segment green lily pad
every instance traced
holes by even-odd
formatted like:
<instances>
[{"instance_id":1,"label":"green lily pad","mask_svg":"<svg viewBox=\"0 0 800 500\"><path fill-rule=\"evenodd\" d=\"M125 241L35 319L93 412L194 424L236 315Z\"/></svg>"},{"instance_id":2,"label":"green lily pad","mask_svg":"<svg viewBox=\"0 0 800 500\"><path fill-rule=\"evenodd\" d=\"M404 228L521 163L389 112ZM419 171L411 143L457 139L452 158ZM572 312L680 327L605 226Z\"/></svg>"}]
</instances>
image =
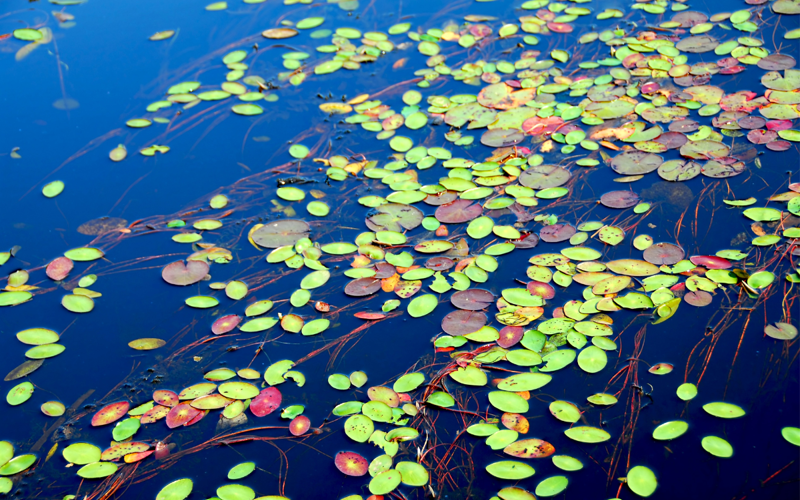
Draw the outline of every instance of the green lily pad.
<instances>
[{"instance_id":1,"label":"green lily pad","mask_svg":"<svg viewBox=\"0 0 800 500\"><path fill-rule=\"evenodd\" d=\"M713 455L720 458L730 458L733 454L733 448L728 441L716 436L707 436L702 439L701 444L704 450Z\"/></svg>"},{"instance_id":2,"label":"green lily pad","mask_svg":"<svg viewBox=\"0 0 800 500\"><path fill-rule=\"evenodd\" d=\"M434 295L429 294L416 297L410 302L407 308L408 314L414 318L418 318L429 314L435 310L438 304L438 298Z\"/></svg>"},{"instance_id":3,"label":"green lily pad","mask_svg":"<svg viewBox=\"0 0 800 500\"><path fill-rule=\"evenodd\" d=\"M183 478L168 484L162 488L156 496L156 500L184 500L191 494L193 487L193 483L191 479Z\"/></svg>"},{"instance_id":4,"label":"green lily pad","mask_svg":"<svg viewBox=\"0 0 800 500\"><path fill-rule=\"evenodd\" d=\"M533 476L535 472L534 468L525 463L516 461L501 461L499 462L495 462L486 466L486 469L489 474L500 479L513 480L521 480Z\"/></svg>"},{"instance_id":5,"label":"green lily pad","mask_svg":"<svg viewBox=\"0 0 800 500\"><path fill-rule=\"evenodd\" d=\"M255 469L255 462L245 462L240 464L239 464L230 469L227 476L229 480L237 480L245 477L252 473Z\"/></svg>"},{"instance_id":6,"label":"green lily pad","mask_svg":"<svg viewBox=\"0 0 800 500\"><path fill-rule=\"evenodd\" d=\"M254 500L255 496L255 492L249 487L238 484L231 484L219 487L216 491L217 496L222 500Z\"/></svg>"},{"instance_id":7,"label":"green lily pad","mask_svg":"<svg viewBox=\"0 0 800 500\"><path fill-rule=\"evenodd\" d=\"M740 407L733 404L721 402L716 402L714 403L709 403L703 406L704 410L711 415L721 418L729 419L741 417L745 415L745 411Z\"/></svg>"},{"instance_id":8,"label":"green lily pad","mask_svg":"<svg viewBox=\"0 0 800 500\"><path fill-rule=\"evenodd\" d=\"M424 383L426 377L421 373L416 372L403 375L393 384L393 390L398 393L406 393L414 390Z\"/></svg>"},{"instance_id":9,"label":"green lily pad","mask_svg":"<svg viewBox=\"0 0 800 500\"><path fill-rule=\"evenodd\" d=\"M577 361L580 368L589 373L596 373L602 370L607 365L607 354L601 349L593 345L583 349L577 357Z\"/></svg>"},{"instance_id":10,"label":"green lily pad","mask_svg":"<svg viewBox=\"0 0 800 500\"><path fill-rule=\"evenodd\" d=\"M598 443L607 441L611 437L609 433L601 429L588 426L577 426L568 429L564 432L567 437L576 441L584 443Z\"/></svg>"},{"instance_id":11,"label":"green lily pad","mask_svg":"<svg viewBox=\"0 0 800 500\"><path fill-rule=\"evenodd\" d=\"M42 328L32 328L24 330L17 333L16 336L19 341L25 344L32 345L41 345L54 343L59 340L59 335L55 332L51 330Z\"/></svg>"},{"instance_id":12,"label":"green lily pad","mask_svg":"<svg viewBox=\"0 0 800 500\"><path fill-rule=\"evenodd\" d=\"M102 450L96 446L88 443L73 443L65 448L62 452L62 456L69 462L78 465L84 465L100 461Z\"/></svg>"},{"instance_id":13,"label":"green lily pad","mask_svg":"<svg viewBox=\"0 0 800 500\"><path fill-rule=\"evenodd\" d=\"M448 408L454 406L455 402L454 398L450 395L444 392L440 391L435 391L426 399L426 403L441 407Z\"/></svg>"},{"instance_id":14,"label":"green lily pad","mask_svg":"<svg viewBox=\"0 0 800 500\"><path fill-rule=\"evenodd\" d=\"M627 486L636 494L643 497L648 497L654 493L658 485L657 479L654 473L648 468L644 466L635 466L628 472L627 479Z\"/></svg>"},{"instance_id":15,"label":"green lily pad","mask_svg":"<svg viewBox=\"0 0 800 500\"><path fill-rule=\"evenodd\" d=\"M553 455L551 459L555 466L562 470L569 471L575 471L579 470L583 468L583 464L578 460L570 456L564 455Z\"/></svg>"},{"instance_id":16,"label":"green lily pad","mask_svg":"<svg viewBox=\"0 0 800 500\"><path fill-rule=\"evenodd\" d=\"M419 487L425 486L429 480L429 473L423 466L415 462L404 461L402 462L398 462L395 467L396 471L400 473L402 483L408 486Z\"/></svg>"},{"instance_id":17,"label":"green lily pad","mask_svg":"<svg viewBox=\"0 0 800 500\"><path fill-rule=\"evenodd\" d=\"M653 438L657 440L669 440L674 439L684 434L688 429L688 423L679 420L675 421L666 422L658 426L653 432Z\"/></svg>"},{"instance_id":18,"label":"green lily pad","mask_svg":"<svg viewBox=\"0 0 800 500\"><path fill-rule=\"evenodd\" d=\"M0 468L0 476L10 476L26 470L36 462L37 457L33 454L25 454L14 457L1 467Z\"/></svg>"},{"instance_id":19,"label":"green lily pad","mask_svg":"<svg viewBox=\"0 0 800 500\"><path fill-rule=\"evenodd\" d=\"M118 467L115 463L109 462L95 462L82 467L76 472L78 476L87 479L98 479L107 477L117 472Z\"/></svg>"},{"instance_id":20,"label":"green lily pad","mask_svg":"<svg viewBox=\"0 0 800 500\"><path fill-rule=\"evenodd\" d=\"M557 495L565 490L568 484L568 478L565 476L553 476L541 481L537 486L535 490L535 494L540 497L548 497Z\"/></svg>"},{"instance_id":21,"label":"green lily pad","mask_svg":"<svg viewBox=\"0 0 800 500\"><path fill-rule=\"evenodd\" d=\"M372 479L369 484L369 491L374 495L385 495L393 491L398 486L399 486L402 480L402 476L399 471L390 469L379 474Z\"/></svg>"},{"instance_id":22,"label":"green lily pad","mask_svg":"<svg viewBox=\"0 0 800 500\"><path fill-rule=\"evenodd\" d=\"M517 394L512 392L496 391L491 391L488 395L490 403L496 408L501 411L509 413L516 413L525 414L529 409L529 402Z\"/></svg>"},{"instance_id":23,"label":"green lily pad","mask_svg":"<svg viewBox=\"0 0 800 500\"><path fill-rule=\"evenodd\" d=\"M800 446L800 428L796 427L785 427L781 429L781 433L785 440L790 443L796 446Z\"/></svg>"},{"instance_id":24,"label":"green lily pad","mask_svg":"<svg viewBox=\"0 0 800 500\"><path fill-rule=\"evenodd\" d=\"M12 406L17 406L27 401L32 395L34 391L34 387L32 383L27 381L19 384L9 390L6 397L7 403Z\"/></svg>"},{"instance_id":25,"label":"green lily pad","mask_svg":"<svg viewBox=\"0 0 800 500\"><path fill-rule=\"evenodd\" d=\"M683 401L687 401L693 399L697 394L697 389L696 385L689 383L684 383L679 386L676 391L677 396Z\"/></svg>"},{"instance_id":26,"label":"green lily pad","mask_svg":"<svg viewBox=\"0 0 800 500\"><path fill-rule=\"evenodd\" d=\"M49 183L42 188L42 194L48 198L52 198L59 195L63 191L65 186L62 181L54 181Z\"/></svg>"}]
</instances>

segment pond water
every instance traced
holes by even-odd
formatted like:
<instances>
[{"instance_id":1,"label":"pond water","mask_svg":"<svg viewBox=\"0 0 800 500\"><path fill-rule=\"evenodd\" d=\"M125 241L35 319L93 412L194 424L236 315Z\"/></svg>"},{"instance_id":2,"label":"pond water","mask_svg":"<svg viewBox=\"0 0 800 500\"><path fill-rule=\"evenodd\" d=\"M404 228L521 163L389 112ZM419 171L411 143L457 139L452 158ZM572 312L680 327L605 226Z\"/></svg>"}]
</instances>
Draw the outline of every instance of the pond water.
<instances>
[{"instance_id":1,"label":"pond water","mask_svg":"<svg viewBox=\"0 0 800 500\"><path fill-rule=\"evenodd\" d=\"M5 217L0 219L0 369L5 375L0 448L0 492L10 498L304 499L427 498L524 500L535 497L796 499L800 477L800 391L797 330L800 241L798 2L793 0L713 2L383 1L154 1L10 0L0 14L0 63L4 67L0 159Z\"/></svg>"}]
</instances>

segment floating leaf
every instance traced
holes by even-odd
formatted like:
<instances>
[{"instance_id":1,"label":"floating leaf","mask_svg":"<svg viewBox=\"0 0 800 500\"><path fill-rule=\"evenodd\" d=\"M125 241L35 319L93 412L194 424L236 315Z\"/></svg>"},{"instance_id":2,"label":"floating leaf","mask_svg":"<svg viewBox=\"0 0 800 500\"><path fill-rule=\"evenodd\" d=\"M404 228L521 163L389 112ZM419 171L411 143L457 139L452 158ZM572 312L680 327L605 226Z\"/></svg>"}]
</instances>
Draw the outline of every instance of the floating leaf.
<instances>
[{"instance_id":1,"label":"floating leaf","mask_svg":"<svg viewBox=\"0 0 800 500\"><path fill-rule=\"evenodd\" d=\"M717 402L713 403L709 403L703 406L704 410L711 415L721 418L729 419L744 416L745 412L741 407L733 404L721 402Z\"/></svg>"},{"instance_id":2,"label":"floating leaf","mask_svg":"<svg viewBox=\"0 0 800 500\"><path fill-rule=\"evenodd\" d=\"M193 489L193 483L191 479L183 478L168 484L162 488L156 496L156 500L184 500L190 495Z\"/></svg>"},{"instance_id":3,"label":"floating leaf","mask_svg":"<svg viewBox=\"0 0 800 500\"><path fill-rule=\"evenodd\" d=\"M656 490L658 483L655 474L649 468L642 466L635 466L629 470L627 477L627 484L632 491L636 494L643 497L649 497Z\"/></svg>"},{"instance_id":4,"label":"floating leaf","mask_svg":"<svg viewBox=\"0 0 800 500\"><path fill-rule=\"evenodd\" d=\"M353 452L338 452L334 460L334 462L338 470L346 475L359 477L365 475L367 472L369 464L365 458L358 454Z\"/></svg>"}]
</instances>

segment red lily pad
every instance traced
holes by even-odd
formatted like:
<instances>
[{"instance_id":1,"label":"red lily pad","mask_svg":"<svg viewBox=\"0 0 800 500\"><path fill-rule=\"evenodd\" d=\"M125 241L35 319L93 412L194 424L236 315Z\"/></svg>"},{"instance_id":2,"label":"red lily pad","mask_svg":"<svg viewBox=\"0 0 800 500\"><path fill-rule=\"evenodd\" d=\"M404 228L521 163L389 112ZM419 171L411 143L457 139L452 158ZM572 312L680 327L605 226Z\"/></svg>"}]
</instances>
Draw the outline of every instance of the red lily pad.
<instances>
[{"instance_id":1,"label":"red lily pad","mask_svg":"<svg viewBox=\"0 0 800 500\"><path fill-rule=\"evenodd\" d=\"M515 431L521 434L527 433L530 427L529 422L525 416L519 414L513 413L503 413L501 420L502 424L507 428Z\"/></svg>"},{"instance_id":2,"label":"red lily pad","mask_svg":"<svg viewBox=\"0 0 800 500\"><path fill-rule=\"evenodd\" d=\"M194 408L186 403L181 403L170 410L170 411L167 415L166 420L167 426L171 429L185 425L187 425L197 416L203 412Z\"/></svg>"},{"instance_id":3,"label":"red lily pad","mask_svg":"<svg viewBox=\"0 0 800 500\"><path fill-rule=\"evenodd\" d=\"M212 325L212 332L217 335L227 333L233 330L237 326L238 326L242 319L239 315L226 315L217 319Z\"/></svg>"},{"instance_id":4,"label":"red lily pad","mask_svg":"<svg viewBox=\"0 0 800 500\"><path fill-rule=\"evenodd\" d=\"M354 314L355 318L366 320L376 320L383 319L387 316L383 313L362 311Z\"/></svg>"},{"instance_id":5,"label":"red lily pad","mask_svg":"<svg viewBox=\"0 0 800 500\"><path fill-rule=\"evenodd\" d=\"M373 278L360 278L350 282L344 288L344 293L352 297L366 297L367 295L371 295L381 289L381 280Z\"/></svg>"},{"instance_id":6,"label":"red lily pad","mask_svg":"<svg viewBox=\"0 0 800 500\"><path fill-rule=\"evenodd\" d=\"M445 271L453 267L455 263L452 259L445 257L432 257L426 261L425 266L427 268L436 271Z\"/></svg>"},{"instance_id":7,"label":"red lily pad","mask_svg":"<svg viewBox=\"0 0 800 500\"><path fill-rule=\"evenodd\" d=\"M483 313L478 311L464 310L457 310L451 312L444 317L441 324L443 331L451 335L457 336L461 336L478 331L487 324L487 316Z\"/></svg>"},{"instance_id":8,"label":"red lily pad","mask_svg":"<svg viewBox=\"0 0 800 500\"><path fill-rule=\"evenodd\" d=\"M550 284L536 281L532 281L527 284L527 289L532 295L536 295L541 297L546 300L554 298L556 292L554 288Z\"/></svg>"},{"instance_id":9,"label":"red lily pad","mask_svg":"<svg viewBox=\"0 0 800 500\"><path fill-rule=\"evenodd\" d=\"M277 248L288 245L292 245L302 238L308 237L310 231L310 227L306 222L299 220L277 220L279 221L269 222L254 232L252 235L253 240L260 246L266 248Z\"/></svg>"},{"instance_id":10,"label":"red lily pad","mask_svg":"<svg viewBox=\"0 0 800 500\"><path fill-rule=\"evenodd\" d=\"M249 408L254 415L258 417L263 417L273 412L281 406L282 396L279 390L273 387L269 387L261 391L251 402Z\"/></svg>"},{"instance_id":11,"label":"red lily pad","mask_svg":"<svg viewBox=\"0 0 800 500\"><path fill-rule=\"evenodd\" d=\"M547 22L547 26L549 30L555 33L560 33L562 34L571 33L574 29L572 25L565 23L551 22Z\"/></svg>"},{"instance_id":12,"label":"red lily pad","mask_svg":"<svg viewBox=\"0 0 800 500\"><path fill-rule=\"evenodd\" d=\"M530 233L522 232L521 238L511 241L517 249L529 249L533 248L537 246L539 241L539 236L535 233Z\"/></svg>"},{"instance_id":13,"label":"red lily pad","mask_svg":"<svg viewBox=\"0 0 800 500\"><path fill-rule=\"evenodd\" d=\"M778 135L776 131L768 130L754 129L756 130L750 130L747 135L747 139L752 143L757 145L770 143L778 139Z\"/></svg>"},{"instance_id":14,"label":"red lily pad","mask_svg":"<svg viewBox=\"0 0 800 500\"><path fill-rule=\"evenodd\" d=\"M381 289L381 280L373 278L360 278L355 280L354 280L347 284L344 291L348 296L359 297L371 295Z\"/></svg>"},{"instance_id":15,"label":"red lily pad","mask_svg":"<svg viewBox=\"0 0 800 500\"><path fill-rule=\"evenodd\" d=\"M556 451L553 445L540 439L526 439L517 441L506 447L503 451L509 455L520 458L542 458L550 456Z\"/></svg>"},{"instance_id":16,"label":"red lily pad","mask_svg":"<svg viewBox=\"0 0 800 500\"><path fill-rule=\"evenodd\" d=\"M203 410L205 411L201 411L187 422L183 425L186 427L193 425L197 423L209 413L209 410Z\"/></svg>"},{"instance_id":17,"label":"red lily pad","mask_svg":"<svg viewBox=\"0 0 800 500\"><path fill-rule=\"evenodd\" d=\"M128 401L122 401L107 405L96 413L93 417L91 423L92 426L100 426L112 423L123 417L129 409L130 405Z\"/></svg>"},{"instance_id":18,"label":"red lily pad","mask_svg":"<svg viewBox=\"0 0 800 500\"><path fill-rule=\"evenodd\" d=\"M469 290L458 291L451 296L451 301L452 305L460 309L471 311L476 311L485 309L495 302L495 296L487 290L479 289L467 289Z\"/></svg>"},{"instance_id":19,"label":"red lily pad","mask_svg":"<svg viewBox=\"0 0 800 500\"><path fill-rule=\"evenodd\" d=\"M338 470L346 475L358 477L365 475L368 471L369 464L365 458L358 454L353 452L338 452L334 461Z\"/></svg>"},{"instance_id":20,"label":"red lily pad","mask_svg":"<svg viewBox=\"0 0 800 500\"><path fill-rule=\"evenodd\" d=\"M684 300L689 304L696 307L703 307L708 305L713 301L713 296L709 293L705 291L701 290L697 290L688 293L683 296Z\"/></svg>"},{"instance_id":21,"label":"red lily pad","mask_svg":"<svg viewBox=\"0 0 800 500\"><path fill-rule=\"evenodd\" d=\"M623 209L632 207L638 204L640 200L639 196L635 192L623 190L618 191L613 191L602 195L600 202L605 206L611 208Z\"/></svg>"},{"instance_id":22,"label":"red lily pad","mask_svg":"<svg viewBox=\"0 0 800 500\"><path fill-rule=\"evenodd\" d=\"M482 206L469 200L460 199L451 203L444 205L438 207L435 212L435 218L443 223L463 223L468 222L478 217L482 212Z\"/></svg>"},{"instance_id":23,"label":"red lily pad","mask_svg":"<svg viewBox=\"0 0 800 500\"><path fill-rule=\"evenodd\" d=\"M303 415L299 415L292 420L289 426L290 433L295 436L299 436L302 435L308 431L310 427L310 421L307 417Z\"/></svg>"},{"instance_id":24,"label":"red lily pad","mask_svg":"<svg viewBox=\"0 0 800 500\"><path fill-rule=\"evenodd\" d=\"M179 403L179 395L173 391L167 390L158 390L153 393L153 400L157 403L164 406L171 408L175 406Z\"/></svg>"},{"instance_id":25,"label":"red lily pad","mask_svg":"<svg viewBox=\"0 0 800 500\"><path fill-rule=\"evenodd\" d=\"M183 261L177 261L167 265L162 271L162 278L168 283L178 286L187 286L199 282L208 274L209 268L209 263L202 261L188 261L185 265Z\"/></svg>"},{"instance_id":26,"label":"red lily pad","mask_svg":"<svg viewBox=\"0 0 800 500\"><path fill-rule=\"evenodd\" d=\"M778 152L785 151L791 148L791 143L788 141L774 141L767 143L766 148Z\"/></svg>"},{"instance_id":27,"label":"red lily pad","mask_svg":"<svg viewBox=\"0 0 800 500\"><path fill-rule=\"evenodd\" d=\"M653 245L652 245L645 250L643 256L646 261L656 265L674 265L685 257L685 251L680 247L670 243L658 243Z\"/></svg>"},{"instance_id":28,"label":"red lily pad","mask_svg":"<svg viewBox=\"0 0 800 500\"><path fill-rule=\"evenodd\" d=\"M792 56L784 54L770 54L758 61L757 66L762 69L770 71L774 71L792 68L796 65L796 61Z\"/></svg>"},{"instance_id":29,"label":"red lily pad","mask_svg":"<svg viewBox=\"0 0 800 500\"><path fill-rule=\"evenodd\" d=\"M728 269L732 267L732 263L728 260L721 257L715 256L690 256L690 261L694 264L698 266L702 266L708 269Z\"/></svg>"},{"instance_id":30,"label":"red lily pad","mask_svg":"<svg viewBox=\"0 0 800 500\"><path fill-rule=\"evenodd\" d=\"M433 206L439 206L447 204L455 201L458 197L456 193L452 191L445 191L435 194L431 194L426 197L423 201L427 204Z\"/></svg>"},{"instance_id":31,"label":"red lily pad","mask_svg":"<svg viewBox=\"0 0 800 500\"><path fill-rule=\"evenodd\" d=\"M499 338L497 342L500 347L509 348L517 344L522 339L524 332L524 328L517 326L506 326L499 331Z\"/></svg>"},{"instance_id":32,"label":"red lily pad","mask_svg":"<svg viewBox=\"0 0 800 500\"><path fill-rule=\"evenodd\" d=\"M561 223L546 226L540 230L539 235L540 239L545 242L554 243L565 241L571 238L577 231L574 227L568 224L559 224Z\"/></svg>"},{"instance_id":33,"label":"red lily pad","mask_svg":"<svg viewBox=\"0 0 800 500\"><path fill-rule=\"evenodd\" d=\"M380 262L374 266L376 273L374 277L378 279L383 279L388 278L396 274L396 270L394 266L385 262Z\"/></svg>"},{"instance_id":34,"label":"red lily pad","mask_svg":"<svg viewBox=\"0 0 800 500\"><path fill-rule=\"evenodd\" d=\"M55 259L49 263L46 269L46 275L51 279L55 281L61 281L65 279L74 266L73 261L66 257L62 256Z\"/></svg>"}]
</instances>

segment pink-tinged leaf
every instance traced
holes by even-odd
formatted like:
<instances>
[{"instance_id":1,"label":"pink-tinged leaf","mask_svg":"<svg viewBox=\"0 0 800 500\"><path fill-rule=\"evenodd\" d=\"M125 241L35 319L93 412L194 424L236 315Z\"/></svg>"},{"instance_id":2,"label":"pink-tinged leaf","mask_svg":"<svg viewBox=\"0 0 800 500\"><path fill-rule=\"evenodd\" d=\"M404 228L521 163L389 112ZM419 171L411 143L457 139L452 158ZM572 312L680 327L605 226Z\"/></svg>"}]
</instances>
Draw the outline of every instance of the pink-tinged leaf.
<instances>
[{"instance_id":1,"label":"pink-tinged leaf","mask_svg":"<svg viewBox=\"0 0 800 500\"><path fill-rule=\"evenodd\" d=\"M684 300L689 304L696 307L703 307L708 305L713 301L713 297L710 293L700 290L690 292L684 295Z\"/></svg>"},{"instance_id":2,"label":"pink-tinged leaf","mask_svg":"<svg viewBox=\"0 0 800 500\"><path fill-rule=\"evenodd\" d=\"M206 411L201 411L190 420L183 425L187 427L193 425L197 423L209 413L209 410L204 410Z\"/></svg>"},{"instance_id":3,"label":"pink-tinged leaf","mask_svg":"<svg viewBox=\"0 0 800 500\"><path fill-rule=\"evenodd\" d=\"M120 443L112 446L103 451L101 455L101 460L108 461L115 461L126 455L134 453L139 453L147 451L150 447L148 444L141 442L126 442L124 443Z\"/></svg>"},{"instance_id":4,"label":"pink-tinged leaf","mask_svg":"<svg viewBox=\"0 0 800 500\"><path fill-rule=\"evenodd\" d=\"M357 318L364 320L375 320L383 319L387 316L382 313L361 311L363 312L358 312L353 315Z\"/></svg>"},{"instance_id":5,"label":"pink-tinged leaf","mask_svg":"<svg viewBox=\"0 0 800 500\"><path fill-rule=\"evenodd\" d=\"M479 289L467 289L469 290L458 291L451 296L451 301L452 305L460 309L474 311L485 309L494 303L495 297L492 293L487 290Z\"/></svg>"},{"instance_id":6,"label":"pink-tinged leaf","mask_svg":"<svg viewBox=\"0 0 800 500\"><path fill-rule=\"evenodd\" d=\"M653 374L660 375L665 375L673 371L674 365L667 363L659 363L652 366L648 371Z\"/></svg>"},{"instance_id":7,"label":"pink-tinged leaf","mask_svg":"<svg viewBox=\"0 0 800 500\"><path fill-rule=\"evenodd\" d=\"M146 452L132 453L124 456L124 463L134 463L142 460L154 453L154 450L144 451Z\"/></svg>"},{"instance_id":8,"label":"pink-tinged leaf","mask_svg":"<svg viewBox=\"0 0 800 500\"><path fill-rule=\"evenodd\" d=\"M441 326L443 331L451 335L457 336L461 336L476 332L486 325L488 320L486 314L480 311L460 310L456 310L447 314L442 320Z\"/></svg>"},{"instance_id":9,"label":"pink-tinged leaf","mask_svg":"<svg viewBox=\"0 0 800 500\"><path fill-rule=\"evenodd\" d=\"M335 466L345 475L358 477L365 475L368 471L369 464L365 458L358 454L353 452L338 452L335 458Z\"/></svg>"},{"instance_id":10,"label":"pink-tinged leaf","mask_svg":"<svg viewBox=\"0 0 800 500\"><path fill-rule=\"evenodd\" d=\"M307 417L303 415L299 415L292 420L289 426L289 429L292 435L297 436L302 435L307 432L310 427L310 421Z\"/></svg>"},{"instance_id":11,"label":"pink-tinged leaf","mask_svg":"<svg viewBox=\"0 0 800 500\"><path fill-rule=\"evenodd\" d=\"M143 414L140 419L140 424L148 424L153 423L161 419L166 417L170 410L170 407L158 405L152 408Z\"/></svg>"},{"instance_id":12,"label":"pink-tinged leaf","mask_svg":"<svg viewBox=\"0 0 800 500\"><path fill-rule=\"evenodd\" d=\"M91 423L92 426L100 426L112 423L123 417L129 409L130 405L128 401L122 401L107 405L96 413L93 417Z\"/></svg>"},{"instance_id":13,"label":"pink-tinged leaf","mask_svg":"<svg viewBox=\"0 0 800 500\"><path fill-rule=\"evenodd\" d=\"M468 222L478 217L482 212L482 206L470 200L459 199L448 204L439 206L435 212L435 218L443 223L463 223Z\"/></svg>"},{"instance_id":14,"label":"pink-tinged leaf","mask_svg":"<svg viewBox=\"0 0 800 500\"><path fill-rule=\"evenodd\" d=\"M527 289L532 295L536 295L541 297L546 300L554 298L555 294L555 290L550 284L536 281L532 281L527 284Z\"/></svg>"},{"instance_id":15,"label":"pink-tinged leaf","mask_svg":"<svg viewBox=\"0 0 800 500\"><path fill-rule=\"evenodd\" d=\"M506 326L499 331L499 337L497 341L499 346L507 349L517 344L522 339L524 332L524 328L517 326Z\"/></svg>"},{"instance_id":16,"label":"pink-tinged leaf","mask_svg":"<svg viewBox=\"0 0 800 500\"><path fill-rule=\"evenodd\" d=\"M169 446L164 443L160 441L156 443L155 452L155 459L160 460L165 458L169 456L170 452Z\"/></svg>"},{"instance_id":17,"label":"pink-tinged leaf","mask_svg":"<svg viewBox=\"0 0 800 500\"><path fill-rule=\"evenodd\" d=\"M520 458L542 458L550 456L556 451L553 445L545 441L538 439L526 439L512 443L503 450L505 454Z\"/></svg>"},{"instance_id":18,"label":"pink-tinged leaf","mask_svg":"<svg viewBox=\"0 0 800 500\"><path fill-rule=\"evenodd\" d=\"M182 426L187 424L200 414L202 414L202 411L196 409L186 403L182 403L171 409L166 418L167 426L171 429Z\"/></svg>"},{"instance_id":19,"label":"pink-tinged leaf","mask_svg":"<svg viewBox=\"0 0 800 500\"><path fill-rule=\"evenodd\" d=\"M153 400L157 403L161 405L166 406L171 408L175 406L179 403L179 396L175 392L167 390L158 390L153 393Z\"/></svg>"},{"instance_id":20,"label":"pink-tinged leaf","mask_svg":"<svg viewBox=\"0 0 800 500\"><path fill-rule=\"evenodd\" d=\"M209 268L209 264L203 261L190 261L186 264L182 261L177 261L167 265L162 271L162 278L167 282L173 285L180 286L187 286L199 282L208 274Z\"/></svg>"},{"instance_id":21,"label":"pink-tinged leaf","mask_svg":"<svg viewBox=\"0 0 800 500\"><path fill-rule=\"evenodd\" d=\"M573 29L572 25L566 23L548 22L547 26L552 32L557 33L572 33Z\"/></svg>"},{"instance_id":22,"label":"pink-tinged leaf","mask_svg":"<svg viewBox=\"0 0 800 500\"><path fill-rule=\"evenodd\" d=\"M263 417L273 412L281 406L282 396L279 390L273 387L270 387L263 390L252 400L249 408L254 415L258 417Z\"/></svg>"},{"instance_id":23,"label":"pink-tinged leaf","mask_svg":"<svg viewBox=\"0 0 800 500\"><path fill-rule=\"evenodd\" d=\"M226 315L219 318L213 323L212 328L212 332L216 335L227 333L234 329L241 322L242 318L237 315Z\"/></svg>"},{"instance_id":24,"label":"pink-tinged leaf","mask_svg":"<svg viewBox=\"0 0 800 500\"><path fill-rule=\"evenodd\" d=\"M55 259L49 263L46 269L46 273L48 277L55 281L61 281L65 279L74 266L73 262L71 259L62 256Z\"/></svg>"},{"instance_id":25,"label":"pink-tinged leaf","mask_svg":"<svg viewBox=\"0 0 800 500\"><path fill-rule=\"evenodd\" d=\"M519 414L513 413L504 413L501 418L502 424L507 428L511 430L517 431L519 433L524 434L528 432L530 427L529 422L525 416Z\"/></svg>"},{"instance_id":26,"label":"pink-tinged leaf","mask_svg":"<svg viewBox=\"0 0 800 500\"><path fill-rule=\"evenodd\" d=\"M708 269L728 269L732 267L732 263L728 260L720 257L714 256L691 256L690 259L692 263L698 266L702 266Z\"/></svg>"}]
</instances>

